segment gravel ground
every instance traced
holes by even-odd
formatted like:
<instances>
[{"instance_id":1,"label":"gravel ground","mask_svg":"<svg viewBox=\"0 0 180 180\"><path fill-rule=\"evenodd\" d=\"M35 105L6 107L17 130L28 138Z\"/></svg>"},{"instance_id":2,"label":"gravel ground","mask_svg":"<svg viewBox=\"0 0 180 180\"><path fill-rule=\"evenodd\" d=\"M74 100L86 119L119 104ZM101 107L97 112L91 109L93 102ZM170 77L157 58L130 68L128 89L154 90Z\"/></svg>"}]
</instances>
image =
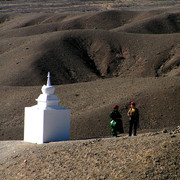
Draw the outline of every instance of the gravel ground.
<instances>
[{"instance_id":1,"label":"gravel ground","mask_svg":"<svg viewBox=\"0 0 180 180\"><path fill-rule=\"evenodd\" d=\"M179 155L180 151L180 133L174 134L169 132L165 133L157 132L141 134L135 137L130 137L126 135L115 138L105 138L59 142L54 142L40 145L22 142L23 141L1 141L0 144L1 151L0 156L0 169L1 179L179 179L180 177Z\"/></svg>"}]
</instances>

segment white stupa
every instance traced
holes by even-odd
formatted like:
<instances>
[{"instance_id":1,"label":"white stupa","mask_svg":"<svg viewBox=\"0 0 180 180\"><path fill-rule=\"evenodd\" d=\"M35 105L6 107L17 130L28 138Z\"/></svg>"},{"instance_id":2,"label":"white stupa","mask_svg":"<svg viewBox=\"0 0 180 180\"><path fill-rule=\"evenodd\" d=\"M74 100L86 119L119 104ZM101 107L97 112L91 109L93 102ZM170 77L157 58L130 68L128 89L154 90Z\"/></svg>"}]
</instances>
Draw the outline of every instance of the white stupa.
<instances>
[{"instance_id":1,"label":"white stupa","mask_svg":"<svg viewBox=\"0 0 180 180\"><path fill-rule=\"evenodd\" d=\"M24 131L24 141L29 142L41 144L43 143L55 141L60 141L69 140L70 136L70 109L64 108L58 105L60 101L56 95L54 94L55 88L55 87L51 85L50 78L50 73L48 73L47 85L43 85L42 89L41 89L43 94L39 94L41 95L36 99L37 103L37 105L30 107L25 107Z\"/></svg>"}]
</instances>

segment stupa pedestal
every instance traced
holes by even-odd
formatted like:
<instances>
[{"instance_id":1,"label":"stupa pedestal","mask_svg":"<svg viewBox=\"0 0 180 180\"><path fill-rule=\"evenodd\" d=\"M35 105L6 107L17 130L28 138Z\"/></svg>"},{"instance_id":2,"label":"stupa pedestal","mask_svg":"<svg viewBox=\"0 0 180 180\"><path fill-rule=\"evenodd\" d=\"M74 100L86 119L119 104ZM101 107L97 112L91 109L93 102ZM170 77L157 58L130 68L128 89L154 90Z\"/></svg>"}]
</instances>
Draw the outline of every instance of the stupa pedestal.
<instances>
[{"instance_id":1,"label":"stupa pedestal","mask_svg":"<svg viewBox=\"0 0 180 180\"><path fill-rule=\"evenodd\" d=\"M41 144L44 143L56 141L62 141L69 140L70 138L70 109L64 108L58 105L60 101L54 93L55 89L54 86L51 86L50 79L50 73L48 73L48 77L47 84L42 87L42 92L36 101L37 101L37 105L30 107L25 107L24 129L24 141L29 142Z\"/></svg>"}]
</instances>

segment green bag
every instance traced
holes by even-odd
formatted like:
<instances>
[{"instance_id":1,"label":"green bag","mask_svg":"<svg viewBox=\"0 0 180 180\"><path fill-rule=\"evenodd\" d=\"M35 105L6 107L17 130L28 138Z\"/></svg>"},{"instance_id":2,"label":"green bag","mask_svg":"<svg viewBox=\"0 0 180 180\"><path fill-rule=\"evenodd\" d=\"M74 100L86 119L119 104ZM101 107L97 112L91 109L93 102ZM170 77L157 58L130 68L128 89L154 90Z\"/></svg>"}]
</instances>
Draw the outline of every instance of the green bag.
<instances>
[{"instance_id":1,"label":"green bag","mask_svg":"<svg viewBox=\"0 0 180 180\"><path fill-rule=\"evenodd\" d=\"M111 128L112 127L115 127L116 123L113 119L110 123Z\"/></svg>"}]
</instances>

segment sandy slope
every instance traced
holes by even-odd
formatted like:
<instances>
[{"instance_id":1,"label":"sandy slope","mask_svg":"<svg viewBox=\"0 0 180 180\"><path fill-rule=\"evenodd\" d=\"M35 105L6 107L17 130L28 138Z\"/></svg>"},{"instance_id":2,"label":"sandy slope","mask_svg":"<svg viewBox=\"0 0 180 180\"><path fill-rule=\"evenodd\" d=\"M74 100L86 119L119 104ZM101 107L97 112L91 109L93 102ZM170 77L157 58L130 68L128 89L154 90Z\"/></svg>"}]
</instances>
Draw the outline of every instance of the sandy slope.
<instances>
[{"instance_id":1,"label":"sandy slope","mask_svg":"<svg viewBox=\"0 0 180 180\"><path fill-rule=\"evenodd\" d=\"M110 136L109 118L109 114L111 111L114 104L119 104L121 112L123 116L123 122L125 130L127 133L128 125L128 119L126 115L131 100L136 101L140 112L140 118L141 130L146 129L157 129L170 126L175 126L179 124L179 94L180 77L167 77L165 78L137 78L133 79L129 78L112 78L89 82L83 83L79 83L56 86L56 90L55 92L61 101L60 105L66 107L71 108L71 138L74 139L96 137ZM24 107L32 106L36 104L35 100L41 92L41 86L20 87L6 86L1 86L0 91L0 96L2 104L4 105L1 109L1 139L23 139L23 135Z\"/></svg>"},{"instance_id":2,"label":"sandy slope","mask_svg":"<svg viewBox=\"0 0 180 180\"><path fill-rule=\"evenodd\" d=\"M112 5L110 1L103 2L98 1L95 5L103 11L92 10L84 12L81 8L88 5L78 1L76 7L80 8L78 12L75 12L75 4L69 4L61 2L61 10L64 8L67 12L62 11L54 12L56 6L60 7L59 3L55 1L53 7L47 2L42 6L46 6L53 11L47 12L42 9L37 11L36 7L40 6L40 1L32 3L33 10L29 7L27 2L2 2L0 20L1 24L0 31L0 35L1 39L0 44L0 92L0 97L1 101L0 110L0 139L23 139L23 129L24 107L36 104L35 99L39 96L41 87L46 81L47 72L50 71L52 76L52 83L56 85L56 93L62 101L62 106L68 107L72 109L71 124L71 139L75 139L110 136L109 121L109 114L114 104L119 104L123 118L125 133L128 129L128 122L126 114L131 100L136 102L141 114L141 130L154 129L179 125L179 90L180 34L180 12L178 9L179 3L167 1L163 3L167 8L162 8L162 2L158 1L151 1L151 9L146 1L134 1L130 3L130 1L114 2L113 9L103 8L103 5ZM129 3L135 9L120 9L119 4ZM31 13L22 13L26 8ZM138 7L144 7L144 11L139 11ZM6 11L8 6L10 11Z\"/></svg>"},{"instance_id":3,"label":"sandy slope","mask_svg":"<svg viewBox=\"0 0 180 180\"><path fill-rule=\"evenodd\" d=\"M0 90L1 92L0 97L1 101L0 110L0 139L23 139L23 127L24 107L35 105L35 99L39 96L41 87L46 81L47 72L50 71L52 76L52 83L57 85L56 93L62 101L62 105L71 108L72 112L71 123L71 138L75 139L110 136L109 121L109 114L114 104L120 104L125 131L127 132L128 124L126 113L129 107L129 102L133 100L137 103L141 114L141 130L148 129L156 129L171 126L179 125L179 78L180 70L179 66L180 58L180 22L180 11L178 10L179 2L173 2L167 1L163 3L167 8L163 8L161 1L151 1L151 5L146 1L129 1L101 2L99 1L93 4L89 0L88 7L96 6L100 10L81 11L87 4L82 1L74 2L66 1L60 3L54 1L54 6L47 1L43 6L52 10L48 12L41 8L40 1L29 3L27 2L19 1L19 3L14 1L10 2L2 2L0 20L1 24L0 31L1 42L0 40ZM120 5L127 4L134 9L119 9ZM61 7L58 12L54 12L55 7ZM144 11L139 11L138 7L144 7ZM25 10L29 10L29 13L21 13ZM80 9L75 12L76 7ZM63 7L66 12L62 11Z\"/></svg>"},{"instance_id":4,"label":"sandy slope","mask_svg":"<svg viewBox=\"0 0 180 180\"><path fill-rule=\"evenodd\" d=\"M1 141L0 144L1 149L0 156L0 175L1 179L70 179L180 179L179 168L180 134L169 134L170 130L167 134L162 134L161 132L142 134L136 137L123 136L116 138L95 139L52 143L40 145L33 144L17 141Z\"/></svg>"}]
</instances>

